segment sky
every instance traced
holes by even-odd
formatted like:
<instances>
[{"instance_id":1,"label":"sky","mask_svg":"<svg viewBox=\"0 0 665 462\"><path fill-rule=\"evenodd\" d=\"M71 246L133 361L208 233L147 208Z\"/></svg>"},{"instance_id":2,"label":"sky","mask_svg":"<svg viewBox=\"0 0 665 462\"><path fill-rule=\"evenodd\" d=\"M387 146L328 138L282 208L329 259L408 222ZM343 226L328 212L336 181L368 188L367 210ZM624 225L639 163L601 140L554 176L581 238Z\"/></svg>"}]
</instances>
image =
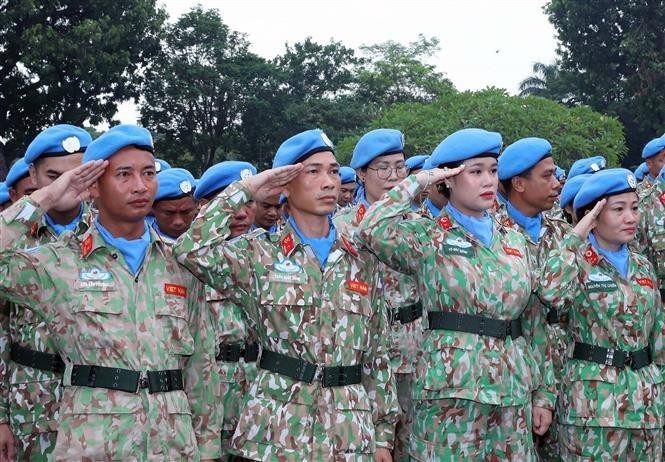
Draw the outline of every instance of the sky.
<instances>
[{"instance_id":1,"label":"sky","mask_svg":"<svg viewBox=\"0 0 665 462\"><path fill-rule=\"evenodd\" d=\"M520 81L532 74L532 67L535 62L550 63L554 61L556 45L555 31L543 11L544 1L534 0L275 0L161 0L172 21L199 3L205 9L215 8L220 11L223 21L233 30L247 34L253 52L268 59L283 53L286 43L293 44L311 36L315 42L325 43L332 39L352 48L391 40L403 43L415 41L420 33L440 40L440 52L429 61L451 80L458 90L478 90L491 86L507 89L512 94L516 93ZM128 102L121 105L117 118L122 122L135 123L138 115L134 103Z\"/></svg>"}]
</instances>

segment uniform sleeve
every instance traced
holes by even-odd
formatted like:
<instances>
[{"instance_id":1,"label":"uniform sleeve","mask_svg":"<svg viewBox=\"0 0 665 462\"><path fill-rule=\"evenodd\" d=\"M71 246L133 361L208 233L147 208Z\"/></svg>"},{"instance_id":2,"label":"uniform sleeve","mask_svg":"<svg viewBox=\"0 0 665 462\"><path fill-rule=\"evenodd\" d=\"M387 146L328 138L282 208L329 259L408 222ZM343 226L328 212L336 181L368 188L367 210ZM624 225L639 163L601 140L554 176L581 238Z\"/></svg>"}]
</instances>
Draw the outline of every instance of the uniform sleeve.
<instances>
[{"instance_id":1,"label":"uniform sleeve","mask_svg":"<svg viewBox=\"0 0 665 462\"><path fill-rule=\"evenodd\" d=\"M11 249L18 249L23 247L26 240L30 237L30 233L33 228L39 226L46 212L27 196L25 196L0 214L0 225L1 229L0 238L0 247L3 251Z\"/></svg>"},{"instance_id":2,"label":"uniform sleeve","mask_svg":"<svg viewBox=\"0 0 665 462\"><path fill-rule=\"evenodd\" d=\"M251 250L247 240L242 238L230 243L226 240L230 235L230 223L235 212L251 199L250 193L237 182L227 188L205 207L200 212L193 222L188 231L179 238L174 247L174 252L179 262L192 272L196 277L217 290L222 291L229 287L248 287L252 277L251 263L252 261Z\"/></svg>"},{"instance_id":3,"label":"uniform sleeve","mask_svg":"<svg viewBox=\"0 0 665 462\"><path fill-rule=\"evenodd\" d=\"M540 371L542 382L532 394L532 402L533 406L554 410L557 396L556 379L555 380L553 357L554 352L552 338L548 329L545 313L546 308L541 302L535 294L533 294L524 313L523 320L523 325L535 359Z\"/></svg>"},{"instance_id":4,"label":"uniform sleeve","mask_svg":"<svg viewBox=\"0 0 665 462\"><path fill-rule=\"evenodd\" d=\"M359 245L367 247L384 263L399 272L410 275L415 274L422 245L420 237L426 234L421 219L411 220L404 220L404 215L412 212L411 204L413 199L421 190L414 176L409 176L381 199L371 206L360 224L356 236Z\"/></svg>"},{"instance_id":5,"label":"uniform sleeve","mask_svg":"<svg viewBox=\"0 0 665 462\"><path fill-rule=\"evenodd\" d=\"M186 358L183 370L185 389L192 414L192 423L202 459L216 459L221 457L221 427L223 411L223 405L219 397L220 385L220 373L215 357L215 332L211 312L207 306L204 287L200 282L196 281L189 299L190 313L189 325L192 333L195 347L194 352L190 357Z\"/></svg>"},{"instance_id":6,"label":"uniform sleeve","mask_svg":"<svg viewBox=\"0 0 665 462\"><path fill-rule=\"evenodd\" d=\"M663 373L665 373L665 314L663 305L663 301L661 298L660 291L656 285L655 292L655 298L656 302L655 311L654 322L650 337L651 354L654 362L658 365ZM654 274L653 279L655 283L657 280Z\"/></svg>"},{"instance_id":7,"label":"uniform sleeve","mask_svg":"<svg viewBox=\"0 0 665 462\"><path fill-rule=\"evenodd\" d=\"M371 341L367 356L368 360L363 365L362 381L372 404L373 421L375 426L375 436L377 448L383 448L392 449L395 435L395 428L400 410L396 392L396 384L389 359L388 348L386 343L389 336L385 302L383 294L381 271L375 279L373 303L373 315L371 321Z\"/></svg>"},{"instance_id":8,"label":"uniform sleeve","mask_svg":"<svg viewBox=\"0 0 665 462\"><path fill-rule=\"evenodd\" d=\"M10 359L10 346L9 323L9 305L5 300L0 300L0 424L6 424L9 420L9 370L8 366Z\"/></svg>"}]
</instances>

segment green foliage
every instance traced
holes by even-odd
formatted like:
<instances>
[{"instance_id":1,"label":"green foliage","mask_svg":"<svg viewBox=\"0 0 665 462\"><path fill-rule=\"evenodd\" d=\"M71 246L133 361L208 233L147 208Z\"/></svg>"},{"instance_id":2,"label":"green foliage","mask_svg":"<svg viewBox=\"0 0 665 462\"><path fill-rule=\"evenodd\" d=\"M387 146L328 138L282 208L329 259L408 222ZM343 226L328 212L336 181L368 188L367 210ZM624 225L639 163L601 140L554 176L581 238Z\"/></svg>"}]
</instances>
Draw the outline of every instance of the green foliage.
<instances>
[{"instance_id":1,"label":"green foliage","mask_svg":"<svg viewBox=\"0 0 665 462\"><path fill-rule=\"evenodd\" d=\"M548 139L553 145L555 162L566 169L577 158L600 154L605 155L611 165L617 165L625 152L622 125L614 118L605 116L585 107L569 108L543 98L510 96L503 90L490 88L479 92L450 92L429 103L409 103L396 105L370 124L366 130L382 127L396 128L404 132L406 141L405 152L408 156L420 153L429 153L449 134L463 128L476 127L498 132L502 134L505 146L523 137L536 136ZM348 164L354 146L359 136L346 137L338 143L337 151L343 162Z\"/></svg>"},{"instance_id":2,"label":"green foliage","mask_svg":"<svg viewBox=\"0 0 665 462\"><path fill-rule=\"evenodd\" d=\"M0 124L0 136L8 140L4 150L9 160L22 155L28 143L40 130L51 124L66 122L79 125L86 121L94 125L113 119L119 102L137 96L142 70L159 47L158 34L167 15L156 7L156 0L91 0L84 2L57 0L0 0Z\"/></svg>"}]
</instances>

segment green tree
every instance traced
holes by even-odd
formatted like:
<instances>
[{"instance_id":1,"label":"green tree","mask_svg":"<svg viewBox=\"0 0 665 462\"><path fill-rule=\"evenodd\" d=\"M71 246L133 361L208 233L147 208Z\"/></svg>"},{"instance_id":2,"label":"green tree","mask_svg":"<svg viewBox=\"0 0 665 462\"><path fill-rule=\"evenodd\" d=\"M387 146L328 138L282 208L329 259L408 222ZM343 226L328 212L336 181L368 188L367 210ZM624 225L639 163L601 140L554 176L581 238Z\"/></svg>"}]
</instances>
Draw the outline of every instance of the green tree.
<instances>
[{"instance_id":1,"label":"green tree","mask_svg":"<svg viewBox=\"0 0 665 462\"><path fill-rule=\"evenodd\" d=\"M28 143L40 130L53 123L65 122L80 125L87 121L93 125L112 120L119 102L137 96L142 70L159 49L158 34L167 15L156 6L156 0L92 0L84 2L69 0L0 0L0 139L7 140L4 149L8 160L22 155Z\"/></svg>"},{"instance_id":2,"label":"green tree","mask_svg":"<svg viewBox=\"0 0 665 462\"><path fill-rule=\"evenodd\" d=\"M473 127L496 131L502 134L505 146L523 137L536 136L548 139L553 145L555 162L566 169L578 158L600 154L605 155L611 165L617 165L626 151L621 123L614 118L597 113L586 107L569 108L547 99L531 96L526 97L510 96L503 90L491 88L477 92L450 92L429 103L409 103L395 105L364 130L382 127L396 128L405 133L405 151L407 155L432 151L446 136L459 129ZM338 150L343 161L347 163L358 137L347 137L339 143Z\"/></svg>"},{"instance_id":3,"label":"green tree","mask_svg":"<svg viewBox=\"0 0 665 462\"><path fill-rule=\"evenodd\" d=\"M559 41L558 53L561 64L561 71L566 73L570 90L580 101L598 111L617 116L625 124L627 141L631 156L625 160L627 164L636 164L643 144L650 139L661 134L665 125L665 27L665 4L661 1L601 0L582 2L571 0L551 0L544 8L556 30Z\"/></svg>"},{"instance_id":4,"label":"green tree","mask_svg":"<svg viewBox=\"0 0 665 462\"><path fill-rule=\"evenodd\" d=\"M578 104L577 98L568 91L568 85L566 75L560 71L560 66L558 63L548 64L537 62L533 64L533 75L523 80L519 85L519 96L538 96L550 99L571 106Z\"/></svg>"}]
</instances>

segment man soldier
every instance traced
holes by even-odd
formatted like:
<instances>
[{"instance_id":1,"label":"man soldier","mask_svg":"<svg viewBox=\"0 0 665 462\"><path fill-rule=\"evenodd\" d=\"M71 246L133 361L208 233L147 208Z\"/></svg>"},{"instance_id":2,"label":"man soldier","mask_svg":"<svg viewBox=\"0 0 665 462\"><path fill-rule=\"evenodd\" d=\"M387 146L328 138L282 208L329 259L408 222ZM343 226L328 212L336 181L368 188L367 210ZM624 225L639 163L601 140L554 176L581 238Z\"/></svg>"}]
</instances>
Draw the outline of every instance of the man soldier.
<instances>
[{"instance_id":1,"label":"man soldier","mask_svg":"<svg viewBox=\"0 0 665 462\"><path fill-rule=\"evenodd\" d=\"M214 394L218 377L210 319L205 308L203 286L177 264L169 249L144 222L151 208L156 189L152 138L147 130L133 125L118 125L89 145L83 159L85 164L62 175L51 184L22 199L0 215L0 237L3 243L12 241L27 229L38 226L45 214L70 210L83 200L94 198L99 215L88 230L78 237L68 232L59 241L24 251L9 249L4 244L0 252L0 275L2 296L33 311L48 327L51 339L65 364L57 441L53 455L55 460L197 460L201 457L216 458L220 455L218 406Z\"/></svg>"},{"instance_id":2,"label":"man soldier","mask_svg":"<svg viewBox=\"0 0 665 462\"><path fill-rule=\"evenodd\" d=\"M665 165L665 135L648 142L644 147L642 153L642 157L648 171L638 186L638 194L641 198L648 194L648 189L656 183L656 180L661 170Z\"/></svg>"},{"instance_id":3,"label":"man soldier","mask_svg":"<svg viewBox=\"0 0 665 462\"><path fill-rule=\"evenodd\" d=\"M8 189L10 199L12 203L17 202L22 196L29 195L37 189L31 176L29 170L29 165L25 162L24 158L20 158L13 163L9 170L5 181L5 185Z\"/></svg>"},{"instance_id":4,"label":"man soldier","mask_svg":"<svg viewBox=\"0 0 665 462\"><path fill-rule=\"evenodd\" d=\"M262 348L258 375L244 401L238 425L231 441L231 452L248 459L293 461L324 460L389 461L398 410L393 377L385 347L385 313L382 304L381 276L375 258L368 252L354 246L350 237L335 227L329 218L336 206L340 185L339 168L331 142L320 129L303 132L288 139L278 149L271 169L230 185L202 210L189 231L178 240L175 249L180 262L216 289L229 292L231 300L241 306L256 327L256 333ZM280 233L243 236L229 242L233 214L249 202L278 194L283 191L288 200L290 216Z\"/></svg>"},{"instance_id":5,"label":"man soldier","mask_svg":"<svg viewBox=\"0 0 665 462\"><path fill-rule=\"evenodd\" d=\"M355 170L347 166L340 166L340 172L341 184L338 202L339 208L344 208L353 205L357 186Z\"/></svg>"},{"instance_id":6,"label":"man soldier","mask_svg":"<svg viewBox=\"0 0 665 462\"><path fill-rule=\"evenodd\" d=\"M164 170L157 174L158 187L152 209L154 220L151 225L166 242L172 243L183 233L187 230L198 212L198 206L194 196L195 179L191 173L185 169L179 168L171 168Z\"/></svg>"},{"instance_id":7,"label":"man soldier","mask_svg":"<svg viewBox=\"0 0 665 462\"><path fill-rule=\"evenodd\" d=\"M58 407L62 394L61 386L63 363L57 355L44 322L31 311L10 303L7 310L0 319L2 341L0 345L0 368L4 373L0 395L3 404L0 408L6 411L6 420L18 442L17 451L18 460L47 460L53 451L57 434ZM22 188L21 183L28 181L38 189L48 186L64 173L79 166L85 149L93 140L83 128L65 124L51 126L38 134L28 147L23 160L28 169L29 176L14 183L14 187ZM18 222L14 226L15 239L3 241L3 247L14 249L30 248L56 241L65 230L80 234L89 228L91 215L88 206L79 201L67 210L51 211L43 215L39 223L30 228ZM9 429L3 424L0 431L4 436ZM4 438L0 442L4 452Z\"/></svg>"}]
</instances>

